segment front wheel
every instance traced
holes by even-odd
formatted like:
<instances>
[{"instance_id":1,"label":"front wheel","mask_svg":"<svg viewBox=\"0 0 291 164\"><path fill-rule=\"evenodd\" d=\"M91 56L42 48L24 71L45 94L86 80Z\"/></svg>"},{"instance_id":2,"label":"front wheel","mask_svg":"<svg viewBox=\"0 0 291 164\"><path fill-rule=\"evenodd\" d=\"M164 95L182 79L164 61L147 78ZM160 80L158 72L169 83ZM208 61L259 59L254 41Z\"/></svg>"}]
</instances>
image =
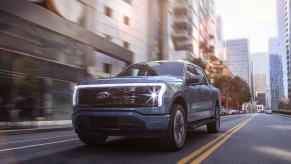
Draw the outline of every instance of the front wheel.
<instances>
[{"instance_id":1,"label":"front wheel","mask_svg":"<svg viewBox=\"0 0 291 164\"><path fill-rule=\"evenodd\" d=\"M183 147L186 137L187 130L186 127L186 123L185 110L183 106L179 104L174 104L172 108L171 113L169 125L166 136L164 136L166 137L161 139L161 143L163 147L168 149L175 150L179 150Z\"/></svg>"},{"instance_id":2,"label":"front wheel","mask_svg":"<svg viewBox=\"0 0 291 164\"><path fill-rule=\"evenodd\" d=\"M217 105L215 108L215 112L213 121L207 124L207 131L210 133L218 133L220 130L220 113L219 108Z\"/></svg>"}]
</instances>

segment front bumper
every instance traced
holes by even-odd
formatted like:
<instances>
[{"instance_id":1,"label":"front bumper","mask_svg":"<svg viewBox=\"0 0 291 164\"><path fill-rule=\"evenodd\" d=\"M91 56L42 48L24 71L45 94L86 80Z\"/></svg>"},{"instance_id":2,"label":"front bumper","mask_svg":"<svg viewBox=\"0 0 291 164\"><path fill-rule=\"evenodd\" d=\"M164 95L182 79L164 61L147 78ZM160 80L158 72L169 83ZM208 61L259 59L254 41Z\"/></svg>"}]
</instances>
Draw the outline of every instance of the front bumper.
<instances>
[{"instance_id":1,"label":"front bumper","mask_svg":"<svg viewBox=\"0 0 291 164\"><path fill-rule=\"evenodd\" d=\"M133 136L154 137L161 137L165 135L169 124L170 116L168 115L144 115L137 112L129 110L130 111L97 110L92 109L88 110L78 110L72 114L72 120L76 133L82 133L82 134L86 133L96 135L119 136Z\"/></svg>"}]
</instances>

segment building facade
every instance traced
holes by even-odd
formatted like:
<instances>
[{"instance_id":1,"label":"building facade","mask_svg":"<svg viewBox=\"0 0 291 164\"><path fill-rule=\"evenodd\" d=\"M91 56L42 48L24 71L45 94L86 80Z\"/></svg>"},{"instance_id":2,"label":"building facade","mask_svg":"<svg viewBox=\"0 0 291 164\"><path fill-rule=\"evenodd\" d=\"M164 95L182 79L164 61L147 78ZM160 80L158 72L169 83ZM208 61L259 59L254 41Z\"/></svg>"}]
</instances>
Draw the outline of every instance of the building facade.
<instances>
[{"instance_id":1,"label":"building facade","mask_svg":"<svg viewBox=\"0 0 291 164\"><path fill-rule=\"evenodd\" d=\"M229 68L234 75L234 76L238 76L240 77L248 83L251 89L250 82L250 60L249 43L248 39L235 39L233 40L226 40L226 49L227 59L225 63Z\"/></svg>"},{"instance_id":2,"label":"building facade","mask_svg":"<svg viewBox=\"0 0 291 164\"><path fill-rule=\"evenodd\" d=\"M9 115L9 113L16 113L20 116L12 119L18 120L18 118L47 120L58 119L68 119L71 111L71 96L73 87L78 81L89 78L108 77L117 73L130 64L146 61L161 59L184 59L188 57L207 58L200 48L201 42L209 47L216 36L215 27L215 13L214 0L91 0L72 0L68 3L64 0L29 0L25 1L9 0L1 0L0 5L0 82L0 107L4 106L5 110L1 110L0 116Z\"/></svg>"},{"instance_id":3,"label":"building facade","mask_svg":"<svg viewBox=\"0 0 291 164\"><path fill-rule=\"evenodd\" d=\"M206 60L207 56L201 49L201 45L208 47L214 44L216 36L215 23L215 5L213 0L171 0L169 6L169 13L167 17L168 21L167 20L169 30L168 31L170 37L169 38L170 41L168 47L169 59L186 59L190 57L199 58Z\"/></svg>"},{"instance_id":4,"label":"building facade","mask_svg":"<svg viewBox=\"0 0 291 164\"><path fill-rule=\"evenodd\" d=\"M281 56L276 54L270 54L270 85L271 103L271 109L277 110L279 106L279 102L284 96L283 80L283 76L282 65Z\"/></svg>"},{"instance_id":5,"label":"building facade","mask_svg":"<svg viewBox=\"0 0 291 164\"><path fill-rule=\"evenodd\" d=\"M215 43L215 53L217 58L218 56L218 59L222 61L226 61L226 50L224 37L223 32L223 22L221 16L217 16L216 19L216 31L217 35Z\"/></svg>"},{"instance_id":6,"label":"building facade","mask_svg":"<svg viewBox=\"0 0 291 164\"><path fill-rule=\"evenodd\" d=\"M263 92L265 93L266 92L267 82L266 84L267 78L265 74L254 74L254 88L255 94L260 93L258 92Z\"/></svg>"},{"instance_id":7,"label":"building facade","mask_svg":"<svg viewBox=\"0 0 291 164\"><path fill-rule=\"evenodd\" d=\"M258 53L253 53L251 54L251 58L253 65L253 71L254 77L253 81L254 85L254 93L257 94L258 92L262 92L265 93L266 99L266 107L269 108L270 108L271 104L270 105L271 100L270 89L270 80L269 82L270 76L270 69L269 58L269 54L264 52L256 52Z\"/></svg>"},{"instance_id":8,"label":"building facade","mask_svg":"<svg viewBox=\"0 0 291 164\"><path fill-rule=\"evenodd\" d=\"M1 24L0 33L0 107L1 105L0 121L42 120L69 119L71 111L71 99L73 87L78 81L92 77L90 71L95 65L96 54L102 55L107 60L118 63L122 66L126 66L133 63L133 53L127 49L109 41L90 31L85 27L63 18L51 12L48 6L53 5L44 1L38 1L36 4L28 1L6 0L0 1L0 22ZM107 64L105 59L102 65L104 68Z\"/></svg>"},{"instance_id":9,"label":"building facade","mask_svg":"<svg viewBox=\"0 0 291 164\"><path fill-rule=\"evenodd\" d=\"M257 105L264 105L262 106L266 107L266 96L265 92L258 92L256 95L256 101Z\"/></svg>"},{"instance_id":10,"label":"building facade","mask_svg":"<svg viewBox=\"0 0 291 164\"><path fill-rule=\"evenodd\" d=\"M69 4L65 1L53 0L45 1L43 2L46 3L46 8L62 17L71 21L102 37L115 44L125 48L133 52L133 63L160 59L161 50L161 33L160 24L161 14L160 10L162 1L150 0L140 0L138 1L132 0L70 0ZM107 57L99 53L91 52L95 57L94 63L90 70L92 76L99 77L109 76L109 74L117 74L125 65L113 59ZM101 63L106 63L105 65Z\"/></svg>"},{"instance_id":11,"label":"building facade","mask_svg":"<svg viewBox=\"0 0 291 164\"><path fill-rule=\"evenodd\" d=\"M286 60L287 74L288 92L288 97L290 100L291 96L291 41L290 43L291 35L291 2L290 0L286 0L284 1L285 21L285 32L286 50Z\"/></svg>"},{"instance_id":12,"label":"building facade","mask_svg":"<svg viewBox=\"0 0 291 164\"><path fill-rule=\"evenodd\" d=\"M276 0L276 8L277 28L277 36L269 39L269 54L277 54L281 56L282 62L283 79L284 91L284 96L288 97L287 96L287 91L288 87L287 78L287 69L286 44L286 40L285 29L287 26L285 28L285 19L288 20L287 14L288 12L287 1L283 0ZM285 8L286 6L286 10L285 12Z\"/></svg>"}]
</instances>

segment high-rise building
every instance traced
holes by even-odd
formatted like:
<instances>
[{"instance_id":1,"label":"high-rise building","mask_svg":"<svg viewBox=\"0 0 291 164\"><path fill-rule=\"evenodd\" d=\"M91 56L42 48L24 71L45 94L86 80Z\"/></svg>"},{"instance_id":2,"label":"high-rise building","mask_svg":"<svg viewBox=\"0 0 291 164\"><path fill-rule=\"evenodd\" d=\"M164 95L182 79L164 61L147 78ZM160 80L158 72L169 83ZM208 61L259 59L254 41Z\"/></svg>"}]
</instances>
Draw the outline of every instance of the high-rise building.
<instances>
[{"instance_id":1,"label":"high-rise building","mask_svg":"<svg viewBox=\"0 0 291 164\"><path fill-rule=\"evenodd\" d=\"M223 25L222 17L220 15L216 17L216 30L217 36L216 34L217 38L215 39L220 40L224 40Z\"/></svg>"},{"instance_id":2,"label":"high-rise building","mask_svg":"<svg viewBox=\"0 0 291 164\"><path fill-rule=\"evenodd\" d=\"M291 0L286 0L284 1L285 21L285 29L286 51L286 58L287 70L288 88L288 98L291 99Z\"/></svg>"},{"instance_id":3,"label":"high-rise building","mask_svg":"<svg viewBox=\"0 0 291 164\"><path fill-rule=\"evenodd\" d=\"M278 36L281 38L279 39L285 41L285 20L286 16L285 11L285 3L286 5L288 0L276 0L276 10L278 30Z\"/></svg>"},{"instance_id":4,"label":"high-rise building","mask_svg":"<svg viewBox=\"0 0 291 164\"><path fill-rule=\"evenodd\" d=\"M278 31L277 32L277 36L269 39L269 54L277 54L281 56L282 62L283 79L284 91L284 95L287 96L287 90L288 86L287 79L287 71L286 52L286 45L285 26L285 17L287 20L287 9L286 12L286 16L285 13L285 4L287 5L287 0L286 1L286 3L285 0L276 0L276 4L277 26Z\"/></svg>"},{"instance_id":5,"label":"high-rise building","mask_svg":"<svg viewBox=\"0 0 291 164\"><path fill-rule=\"evenodd\" d=\"M255 94L263 92L264 92L265 94L266 90L267 82L266 84L267 78L265 74L254 74L254 88Z\"/></svg>"},{"instance_id":6,"label":"high-rise building","mask_svg":"<svg viewBox=\"0 0 291 164\"><path fill-rule=\"evenodd\" d=\"M255 97L254 82L254 65L252 61L250 61L250 87L252 98L253 101Z\"/></svg>"},{"instance_id":7,"label":"high-rise building","mask_svg":"<svg viewBox=\"0 0 291 164\"><path fill-rule=\"evenodd\" d=\"M262 105L266 106L266 102L267 104L266 100L266 96L265 92L258 92L256 95L256 101L258 105Z\"/></svg>"},{"instance_id":8,"label":"high-rise building","mask_svg":"<svg viewBox=\"0 0 291 164\"><path fill-rule=\"evenodd\" d=\"M279 100L284 97L283 80L283 74L282 67L281 56L276 54L270 54L270 85L271 103L271 108L274 109L278 109L279 105Z\"/></svg>"},{"instance_id":9,"label":"high-rise building","mask_svg":"<svg viewBox=\"0 0 291 164\"><path fill-rule=\"evenodd\" d=\"M226 51L225 42L223 34L223 22L221 16L217 16L216 19L216 31L217 35L215 45L215 51L216 57L222 61L226 61Z\"/></svg>"},{"instance_id":10,"label":"high-rise building","mask_svg":"<svg viewBox=\"0 0 291 164\"><path fill-rule=\"evenodd\" d=\"M171 4L172 8L172 11L168 12L167 23L169 28L168 32L171 36L170 45L168 45L168 49L169 59L185 59L189 57L199 58L206 59L207 55L200 50L202 45L207 47L210 45L214 45L214 40L216 36L215 23L215 9L213 0L173 0ZM170 7L167 9L171 9Z\"/></svg>"},{"instance_id":11,"label":"high-rise building","mask_svg":"<svg viewBox=\"0 0 291 164\"><path fill-rule=\"evenodd\" d=\"M233 40L226 40L226 51L227 57L226 64L230 69L233 74L240 77L248 83L251 89L250 76L250 60L249 43L248 39L235 39Z\"/></svg>"},{"instance_id":12,"label":"high-rise building","mask_svg":"<svg viewBox=\"0 0 291 164\"><path fill-rule=\"evenodd\" d=\"M269 107L270 107L270 103L271 99L269 89L270 84L269 79L269 57L268 53L262 52L256 52L258 53L253 53L251 54L251 58L253 65L253 69L254 77L253 81L254 85L254 91L255 95L259 92L264 92L266 97L266 106ZM264 77L265 78L260 78L260 77ZM259 88L261 89L258 89Z\"/></svg>"},{"instance_id":13,"label":"high-rise building","mask_svg":"<svg viewBox=\"0 0 291 164\"><path fill-rule=\"evenodd\" d=\"M139 1L131 0L93 0L89 1L85 0L71 0L69 6L67 1L49 0L47 8L58 15L73 22L102 37L115 44L125 48L133 52L133 63L160 59L160 50L161 44L160 39L161 37L159 23L161 18L160 5L160 1L152 0L137 0ZM107 76L111 73L116 75L125 65L113 59L106 57L102 53L91 50L91 52L95 58L93 61L92 67L90 67L90 73L94 76Z\"/></svg>"}]
</instances>

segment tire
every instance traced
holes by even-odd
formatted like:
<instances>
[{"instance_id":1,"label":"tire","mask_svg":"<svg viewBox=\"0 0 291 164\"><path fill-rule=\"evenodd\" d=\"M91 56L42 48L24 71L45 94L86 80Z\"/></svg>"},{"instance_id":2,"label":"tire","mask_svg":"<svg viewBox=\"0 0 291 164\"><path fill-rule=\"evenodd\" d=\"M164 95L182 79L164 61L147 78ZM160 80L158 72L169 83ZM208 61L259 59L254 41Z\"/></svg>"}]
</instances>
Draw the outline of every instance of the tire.
<instances>
[{"instance_id":1,"label":"tire","mask_svg":"<svg viewBox=\"0 0 291 164\"><path fill-rule=\"evenodd\" d=\"M97 136L86 134L82 134L78 133L78 137L84 144L89 145L97 145L104 144L106 140L109 137L107 136Z\"/></svg>"},{"instance_id":2,"label":"tire","mask_svg":"<svg viewBox=\"0 0 291 164\"><path fill-rule=\"evenodd\" d=\"M218 133L220 130L220 116L219 112L220 113L218 105L217 107L216 105L215 110L214 119L209 123L207 125L207 131L210 133Z\"/></svg>"},{"instance_id":3,"label":"tire","mask_svg":"<svg viewBox=\"0 0 291 164\"><path fill-rule=\"evenodd\" d=\"M172 106L170 120L166 135L165 137L161 139L161 142L160 142L163 148L170 150L181 150L184 145L186 139L187 131L186 123L185 110L183 106L179 104L175 104Z\"/></svg>"}]
</instances>

